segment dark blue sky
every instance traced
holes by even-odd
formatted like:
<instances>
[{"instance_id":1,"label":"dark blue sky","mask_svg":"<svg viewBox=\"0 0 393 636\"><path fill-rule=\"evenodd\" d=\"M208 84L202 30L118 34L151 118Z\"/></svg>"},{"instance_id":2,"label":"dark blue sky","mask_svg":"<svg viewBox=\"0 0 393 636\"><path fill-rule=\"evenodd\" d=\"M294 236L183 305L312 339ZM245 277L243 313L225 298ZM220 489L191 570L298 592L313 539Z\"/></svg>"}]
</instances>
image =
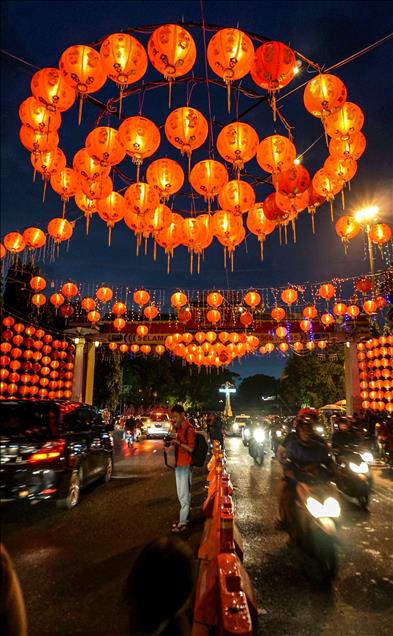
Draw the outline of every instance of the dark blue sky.
<instances>
[{"instance_id":1,"label":"dark blue sky","mask_svg":"<svg viewBox=\"0 0 393 636\"><path fill-rule=\"evenodd\" d=\"M68 253L64 250L55 265L45 267L46 274L55 277L151 287L212 288L266 286L356 274L368 270L362 238L355 239L346 257L330 222L328 210L325 206L317 215L317 236L313 237L307 212L301 215L298 225L298 243L280 247L276 234L266 241L265 262L260 263L258 242L252 237L236 252L234 273L223 271L222 248L216 245L208 251L200 276L188 274L189 263L185 248L177 250L170 277L166 273L165 258L161 255L154 264L151 257L135 256L135 241L122 223L115 227L111 249L106 245L106 226L96 217L87 240L82 222L78 223ZM393 2L255 2L204 2L205 21L249 30L286 43L326 68L393 31ZM72 44L91 43L106 35L128 27L176 21L201 21L200 2L38 2L2 2L2 48L38 67L57 66L61 53ZM346 200L349 211L366 201L375 201L380 204L385 221L392 220L391 156L393 144L391 117L393 111L392 78L393 40L336 71L347 86L349 100L360 105L365 115L364 131L368 144ZM2 56L2 151L1 190L2 234L34 224L45 228L49 219L60 213L59 198L49 190L45 204L41 203L42 186L39 180L33 185L29 153L19 144L18 106L30 93L31 70ZM283 101L285 117L294 125L295 146L300 153L321 134L320 122L307 113L303 107L302 90ZM78 130L76 106L65 113L60 131L60 146L66 153L70 166L73 154L81 147L98 114L97 109L88 103L84 108L83 125ZM146 94L143 113L162 125L167 115L167 88ZM263 103L243 119L256 128L261 138L273 133L272 115ZM304 164L312 174L322 165L328 151L322 139L305 158ZM225 92L221 89L211 89L213 111L220 122L231 121L225 110ZM257 359L246 363L247 371L277 373L283 364L275 358L270 362ZM205 86L196 86L190 104L207 112L207 95ZM195 74L203 75L203 46L199 30L191 30L197 42L198 54ZM172 108L184 105L186 88L174 85ZM137 98L130 98L123 105L125 115L137 114ZM156 156L169 155L181 161L175 150L163 142ZM103 100L118 91L108 79L107 88L94 95ZM175 208L189 211L189 198L176 197ZM257 201L264 198L272 189L264 186L257 188ZM240 113L253 102L242 97L239 106ZM129 158L121 166L130 175L134 174ZM69 207L69 218L77 218L77 207L72 203ZM305 69L292 84L302 83L308 76ZM194 162L207 156L206 147L195 155ZM261 175L257 164L251 163L250 172ZM160 79L150 66L146 77ZM243 85L257 89L248 77ZM117 178L115 190L125 185ZM148 36L138 36L146 46ZM337 216L342 211L337 200ZM117 128L118 119L109 122Z\"/></svg>"}]
</instances>

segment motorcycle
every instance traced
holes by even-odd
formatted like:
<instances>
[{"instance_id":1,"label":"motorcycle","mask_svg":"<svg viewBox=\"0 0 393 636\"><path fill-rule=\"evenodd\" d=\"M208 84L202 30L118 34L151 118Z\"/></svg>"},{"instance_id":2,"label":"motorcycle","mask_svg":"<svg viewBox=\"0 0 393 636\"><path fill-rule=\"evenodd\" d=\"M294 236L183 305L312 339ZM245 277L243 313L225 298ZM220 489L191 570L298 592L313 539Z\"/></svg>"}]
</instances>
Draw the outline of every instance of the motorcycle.
<instances>
[{"instance_id":1,"label":"motorcycle","mask_svg":"<svg viewBox=\"0 0 393 636\"><path fill-rule=\"evenodd\" d=\"M357 499L360 506L366 510L368 506L370 493L372 486L372 476L368 466L367 459L369 453L365 453L361 454L349 448L344 448L336 451L335 456L337 467L336 485L340 491L349 497Z\"/></svg>"},{"instance_id":2,"label":"motorcycle","mask_svg":"<svg viewBox=\"0 0 393 636\"><path fill-rule=\"evenodd\" d=\"M124 439L127 444L128 448L130 448L133 446L134 436L133 431L129 429L126 429L124 432Z\"/></svg>"},{"instance_id":3,"label":"motorcycle","mask_svg":"<svg viewBox=\"0 0 393 636\"><path fill-rule=\"evenodd\" d=\"M285 425L281 427L271 431L271 449L273 453L274 457L277 457L277 451L278 447L282 442L287 434L287 429Z\"/></svg>"},{"instance_id":4,"label":"motorcycle","mask_svg":"<svg viewBox=\"0 0 393 636\"><path fill-rule=\"evenodd\" d=\"M329 583L335 578L338 566L336 545L338 541L336 523L341 514L341 508L334 489L334 485L329 482L314 481L306 483L299 481L296 485L296 493L294 509L288 520L288 529L291 539L310 557L317 567L319 580L324 583Z\"/></svg>"},{"instance_id":5,"label":"motorcycle","mask_svg":"<svg viewBox=\"0 0 393 636\"><path fill-rule=\"evenodd\" d=\"M253 432L250 438L248 443L249 455L254 459L255 463L262 466L264 461L265 455L265 441L266 435L265 431L261 428L256 428Z\"/></svg>"}]
</instances>

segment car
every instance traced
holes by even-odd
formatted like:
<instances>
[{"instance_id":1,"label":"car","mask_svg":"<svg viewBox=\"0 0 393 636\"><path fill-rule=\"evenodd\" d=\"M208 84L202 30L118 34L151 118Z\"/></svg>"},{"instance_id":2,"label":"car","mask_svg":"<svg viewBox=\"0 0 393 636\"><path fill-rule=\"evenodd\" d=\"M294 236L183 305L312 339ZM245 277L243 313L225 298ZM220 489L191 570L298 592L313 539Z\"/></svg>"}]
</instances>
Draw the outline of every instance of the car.
<instances>
[{"instance_id":1,"label":"car","mask_svg":"<svg viewBox=\"0 0 393 636\"><path fill-rule=\"evenodd\" d=\"M54 499L58 507L70 509L78 505L81 490L90 483L99 480L107 482L111 479L113 468L113 442L109 424L105 425L99 413L91 406L75 402L44 400L3 400L0 407L0 451L1 455L0 476L0 498L1 502L26 500L32 502L43 500Z\"/></svg>"},{"instance_id":2,"label":"car","mask_svg":"<svg viewBox=\"0 0 393 636\"><path fill-rule=\"evenodd\" d=\"M150 414L150 423L146 425L146 435L147 439L156 438L163 438L171 432L172 428L172 424L168 414L159 411Z\"/></svg>"},{"instance_id":3,"label":"car","mask_svg":"<svg viewBox=\"0 0 393 636\"><path fill-rule=\"evenodd\" d=\"M151 420L150 416L137 416L136 419L142 435L144 435L147 433L147 429L150 424L151 424Z\"/></svg>"},{"instance_id":4,"label":"car","mask_svg":"<svg viewBox=\"0 0 393 636\"><path fill-rule=\"evenodd\" d=\"M242 436L242 431L245 426L251 423L251 416L246 414L242 414L240 415L236 415L232 423L229 428L229 435L236 436Z\"/></svg>"}]
</instances>

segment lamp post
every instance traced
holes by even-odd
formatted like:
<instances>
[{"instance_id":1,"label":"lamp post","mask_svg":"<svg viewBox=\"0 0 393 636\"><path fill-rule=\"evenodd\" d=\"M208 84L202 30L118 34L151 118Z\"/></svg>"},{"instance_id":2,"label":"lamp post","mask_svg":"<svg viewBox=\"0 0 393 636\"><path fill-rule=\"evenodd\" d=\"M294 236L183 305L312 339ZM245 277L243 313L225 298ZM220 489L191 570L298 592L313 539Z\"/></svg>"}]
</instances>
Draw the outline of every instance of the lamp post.
<instances>
[{"instance_id":1,"label":"lamp post","mask_svg":"<svg viewBox=\"0 0 393 636\"><path fill-rule=\"evenodd\" d=\"M370 271L372 279L372 285L373 293L375 290L375 283L374 279L375 269L375 262L374 258L373 245L370 236L370 232L372 223L377 221L377 218L379 210L378 206L370 206L359 210L355 212L354 217L357 222L361 225L367 236L370 268Z\"/></svg>"},{"instance_id":2,"label":"lamp post","mask_svg":"<svg viewBox=\"0 0 393 636\"><path fill-rule=\"evenodd\" d=\"M231 406L230 395L234 393L236 393L236 389L231 383L227 382L219 388L219 392L225 394L225 399L226 397L225 403L224 416L228 417L232 417L233 414Z\"/></svg>"}]
</instances>

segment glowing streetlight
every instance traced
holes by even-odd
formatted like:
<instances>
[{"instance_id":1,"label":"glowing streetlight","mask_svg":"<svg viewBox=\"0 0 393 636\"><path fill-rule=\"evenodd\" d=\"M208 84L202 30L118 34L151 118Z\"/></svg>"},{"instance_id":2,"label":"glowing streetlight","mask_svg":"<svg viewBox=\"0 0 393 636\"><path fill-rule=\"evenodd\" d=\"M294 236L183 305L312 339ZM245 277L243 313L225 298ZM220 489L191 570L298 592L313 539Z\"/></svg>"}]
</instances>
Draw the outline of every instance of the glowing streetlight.
<instances>
[{"instance_id":1,"label":"glowing streetlight","mask_svg":"<svg viewBox=\"0 0 393 636\"><path fill-rule=\"evenodd\" d=\"M230 398L231 394L236 393L236 388L231 383L227 382L219 388L219 392L225 394L225 406L224 415L228 417L232 417L232 411Z\"/></svg>"},{"instance_id":2,"label":"glowing streetlight","mask_svg":"<svg viewBox=\"0 0 393 636\"><path fill-rule=\"evenodd\" d=\"M363 226L367 236L370 267L370 274L371 272L373 290L374 292L374 276L375 272L374 259L373 247L372 242L370 237L371 223L376 222L379 211L379 206L368 206L355 212L354 216L355 220Z\"/></svg>"}]
</instances>

